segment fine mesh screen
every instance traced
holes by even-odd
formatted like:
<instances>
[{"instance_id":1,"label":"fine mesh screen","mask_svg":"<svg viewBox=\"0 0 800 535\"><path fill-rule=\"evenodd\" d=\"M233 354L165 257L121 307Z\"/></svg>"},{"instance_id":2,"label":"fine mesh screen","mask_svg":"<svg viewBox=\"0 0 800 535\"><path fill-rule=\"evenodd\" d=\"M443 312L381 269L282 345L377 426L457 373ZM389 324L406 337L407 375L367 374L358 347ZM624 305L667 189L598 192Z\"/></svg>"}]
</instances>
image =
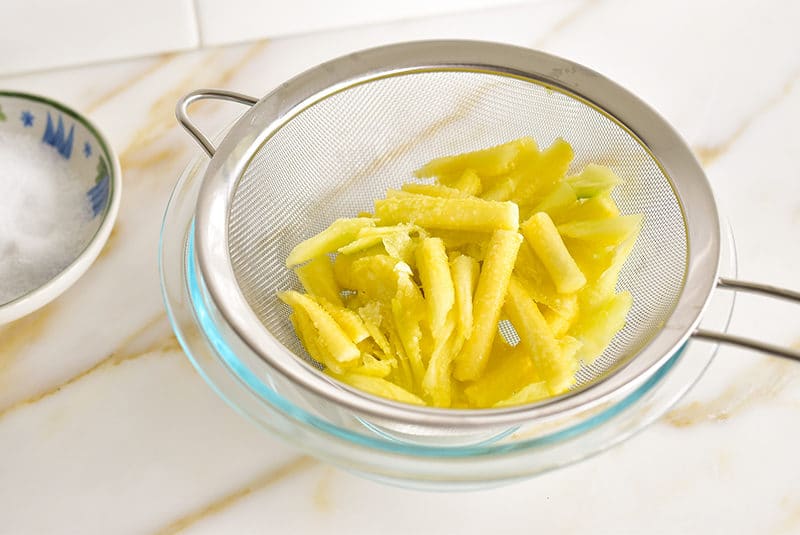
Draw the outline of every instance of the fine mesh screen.
<instances>
[{"instance_id":1,"label":"fine mesh screen","mask_svg":"<svg viewBox=\"0 0 800 535\"><path fill-rule=\"evenodd\" d=\"M495 74L454 71L414 73L379 79L344 90L303 111L268 139L252 159L234 192L229 221L229 248L234 271L245 298L265 326L284 346L308 360L288 320L289 309L275 297L276 291L299 286L296 278L283 264L295 244L326 228L335 218L355 216L359 211L372 211L374 200L411 179L413 171L432 158L484 148L524 136L532 136L543 149L559 136L572 144L575 154L570 172L579 172L589 161L609 166L624 180L614 194L622 214L645 213L641 235L620 276L618 289L631 291L634 303L626 325L599 360L578 372L578 386L586 385L634 355L659 329L673 308L682 289L687 250L684 222L680 206L666 177L647 151L619 125L583 102L535 83Z\"/></svg>"}]
</instances>

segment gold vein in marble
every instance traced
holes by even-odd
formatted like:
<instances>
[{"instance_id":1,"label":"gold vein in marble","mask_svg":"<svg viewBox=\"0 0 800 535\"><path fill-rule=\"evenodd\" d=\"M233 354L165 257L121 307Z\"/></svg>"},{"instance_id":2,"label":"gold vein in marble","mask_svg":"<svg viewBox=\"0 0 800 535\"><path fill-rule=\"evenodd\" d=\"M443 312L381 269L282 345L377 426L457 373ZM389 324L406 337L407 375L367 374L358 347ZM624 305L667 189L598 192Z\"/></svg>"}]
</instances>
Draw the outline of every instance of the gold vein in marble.
<instances>
[{"instance_id":1,"label":"gold vein in marble","mask_svg":"<svg viewBox=\"0 0 800 535\"><path fill-rule=\"evenodd\" d=\"M247 47L244 53L230 65L221 69L218 64L225 56L224 49L214 49L206 54L202 60L188 75L162 95L153 103L148 113L148 117L144 125L135 132L129 145L121 152L120 159L123 170L136 158L131 158L136 152L148 146L165 134L178 128L178 124L174 116L174 108L177 100L189 92L203 86L216 86L224 89L241 68L260 55L268 43L268 40L260 40ZM212 103L207 102L198 104L197 109L200 110Z\"/></svg>"},{"instance_id":2,"label":"gold vein in marble","mask_svg":"<svg viewBox=\"0 0 800 535\"><path fill-rule=\"evenodd\" d=\"M173 162L179 160L182 152L172 147L168 147L156 151L151 154L143 155L136 159L132 155L126 159L125 164L126 171L130 171L134 169L144 169L168 162Z\"/></svg>"},{"instance_id":3,"label":"gold vein in marble","mask_svg":"<svg viewBox=\"0 0 800 535\"><path fill-rule=\"evenodd\" d=\"M34 340L48 328L53 317L59 306L57 300L24 317L0 327L0 389L7 378L7 374L12 364ZM0 408L0 418L3 412Z\"/></svg>"},{"instance_id":4,"label":"gold vein in marble","mask_svg":"<svg viewBox=\"0 0 800 535\"><path fill-rule=\"evenodd\" d=\"M150 319L141 327L125 338L117 350L87 369L52 387L27 398L21 400L7 407L0 409L0 420L8 414L22 408L36 403L57 393L64 388L81 380L99 370L119 365L124 362L130 361L155 352L168 352L181 350L179 343L172 333L140 348L133 350L127 348L135 344L139 337L159 323L166 321L166 313L161 313Z\"/></svg>"},{"instance_id":5,"label":"gold vein in marble","mask_svg":"<svg viewBox=\"0 0 800 535\"><path fill-rule=\"evenodd\" d=\"M330 512L333 507L331 496L331 492L332 482L336 473L334 467L325 467L316 485L313 497L313 502L316 509L321 512Z\"/></svg>"},{"instance_id":6,"label":"gold vein in marble","mask_svg":"<svg viewBox=\"0 0 800 535\"><path fill-rule=\"evenodd\" d=\"M40 334L45 330L52 315L58 307L57 302L52 302L37 311L17 320L0 327L0 374L7 365L21 350L25 348Z\"/></svg>"},{"instance_id":7,"label":"gold vein in marble","mask_svg":"<svg viewBox=\"0 0 800 535\"><path fill-rule=\"evenodd\" d=\"M780 504L782 509L788 512L786 515L774 529L770 530L770 534L779 535L789 535L798 533L800 526L800 501L794 492L783 497Z\"/></svg>"},{"instance_id":8,"label":"gold vein in marble","mask_svg":"<svg viewBox=\"0 0 800 535\"><path fill-rule=\"evenodd\" d=\"M242 487L212 502L189 514L174 521L165 527L157 531L154 535L173 535L185 530L203 519L213 516L227 509L242 499L256 492L281 482L317 464L311 457L301 456L276 468L273 468L258 476Z\"/></svg>"},{"instance_id":9,"label":"gold vein in marble","mask_svg":"<svg viewBox=\"0 0 800 535\"><path fill-rule=\"evenodd\" d=\"M216 78L216 82L222 86L226 86L240 70L244 66L263 52L269 43L269 39L261 39L253 42L237 62L222 70Z\"/></svg>"},{"instance_id":10,"label":"gold vein in marble","mask_svg":"<svg viewBox=\"0 0 800 535\"><path fill-rule=\"evenodd\" d=\"M583 2L560 19L550 28L534 42L533 47L538 48L557 35L564 29L570 26L576 21L582 18L600 4L597 0L588 0Z\"/></svg>"},{"instance_id":11,"label":"gold vein in marble","mask_svg":"<svg viewBox=\"0 0 800 535\"><path fill-rule=\"evenodd\" d=\"M720 143L713 145L699 145L692 148L700 162L705 166L708 166L712 164L729 151L732 146L736 143L760 116L771 110L781 103L792 91L796 83L800 77L800 70L796 70L790 77L780 90L773 95L760 106L752 113L746 116L730 136Z\"/></svg>"},{"instance_id":12,"label":"gold vein in marble","mask_svg":"<svg viewBox=\"0 0 800 535\"><path fill-rule=\"evenodd\" d=\"M722 393L708 401L694 401L671 411L663 418L666 423L678 428L684 428L707 422L723 422L757 404L775 399L780 392L800 378L800 369L796 363L775 358L760 361L736 376Z\"/></svg>"},{"instance_id":13,"label":"gold vein in marble","mask_svg":"<svg viewBox=\"0 0 800 535\"><path fill-rule=\"evenodd\" d=\"M84 109L85 114L90 114L110 101L129 90L140 81L148 77L159 70L173 60L179 54L175 53L167 53L159 56L146 67L137 73L110 89L88 104Z\"/></svg>"},{"instance_id":14,"label":"gold vein in marble","mask_svg":"<svg viewBox=\"0 0 800 535\"><path fill-rule=\"evenodd\" d=\"M119 365L119 364L152 354L156 352L161 353L180 350L180 345L176 342L167 341L151 348L147 351L125 355L119 355L113 354L99 362L90 368L51 388L35 395L20 401L4 409L0 410L0 420L8 414L24 407L34 404L59 392L63 389L83 379L99 370Z\"/></svg>"},{"instance_id":15,"label":"gold vein in marble","mask_svg":"<svg viewBox=\"0 0 800 535\"><path fill-rule=\"evenodd\" d=\"M152 103L143 126L136 130L126 148L121 151L119 156L124 178L131 156L140 150L144 149L157 140L164 134L170 131L178 126L173 113L175 104L180 97L203 84L198 79L201 73L213 70L214 64L221 55L221 51L215 50L204 56L201 62L186 76Z\"/></svg>"},{"instance_id":16,"label":"gold vein in marble","mask_svg":"<svg viewBox=\"0 0 800 535\"><path fill-rule=\"evenodd\" d=\"M180 346L171 328L167 319L166 312L160 312L148 320L141 326L132 333L126 336L110 356L129 360L130 355L144 353L158 349L168 350L179 349ZM142 347L138 347L138 345L148 332L157 328L166 331L167 334L159 337L152 341L145 343Z\"/></svg>"}]
</instances>

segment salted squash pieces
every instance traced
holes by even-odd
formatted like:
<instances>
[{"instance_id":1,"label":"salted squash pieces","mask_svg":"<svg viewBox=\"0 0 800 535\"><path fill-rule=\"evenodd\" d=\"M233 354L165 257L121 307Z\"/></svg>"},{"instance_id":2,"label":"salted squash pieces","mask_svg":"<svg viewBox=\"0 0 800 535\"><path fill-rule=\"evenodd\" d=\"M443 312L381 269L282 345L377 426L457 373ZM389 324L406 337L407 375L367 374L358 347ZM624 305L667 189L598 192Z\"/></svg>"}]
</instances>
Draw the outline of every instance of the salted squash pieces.
<instances>
[{"instance_id":1,"label":"salted squash pieces","mask_svg":"<svg viewBox=\"0 0 800 535\"><path fill-rule=\"evenodd\" d=\"M357 389L400 402L441 407L484 408L524 404L563 393L573 386L580 364L592 364L622 328L633 301L629 292L616 292L618 276L633 248L642 224L642 215L622 215L611 193L621 180L611 169L591 163L572 176L568 173L573 157L571 145L559 138L542 151L532 138L522 138L488 149L435 159L415 172L415 178L374 203L374 212L333 222L327 229L295 246L285 263L294 270L306 293L290 290L278 295L293 310L289 318L309 356L323 365L327 374Z\"/></svg>"}]
</instances>

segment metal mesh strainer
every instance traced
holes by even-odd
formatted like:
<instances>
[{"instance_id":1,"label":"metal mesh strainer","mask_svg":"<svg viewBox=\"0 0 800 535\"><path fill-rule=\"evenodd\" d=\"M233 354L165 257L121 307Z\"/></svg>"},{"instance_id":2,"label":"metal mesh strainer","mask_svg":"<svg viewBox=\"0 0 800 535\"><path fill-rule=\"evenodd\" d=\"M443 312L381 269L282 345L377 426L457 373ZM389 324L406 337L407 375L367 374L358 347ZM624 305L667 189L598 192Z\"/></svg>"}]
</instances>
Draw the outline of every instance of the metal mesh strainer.
<instances>
[{"instance_id":1,"label":"metal mesh strainer","mask_svg":"<svg viewBox=\"0 0 800 535\"><path fill-rule=\"evenodd\" d=\"M220 91L195 92L179 104L179 118L212 157L198 202L196 221L197 259L216 305L233 328L256 353L298 384L330 400L379 417L452 426L521 421L600 401L634 386L654 372L692 333L717 280L719 224L713 197L703 172L682 140L658 115L621 87L577 64L529 50L488 43L464 42L430 42L396 45L362 52L326 63L284 84L261 101ZM411 407L356 392L314 371L288 320L289 309L275 297L276 292L299 284L283 263L293 245L325 228L333 219L371 210L373 201L409 179L412 171L434 157L482 148L527 135L546 147L557 137L564 137L576 152L571 171L578 171L589 161L612 167L625 182L614 193L622 213L645 213L643 232L619 279L619 290L629 290L635 299L627 324L598 361L580 370L576 387L567 395L532 406L486 411L461 411ZM194 100L211 96L255 105L228 134L217 151L189 121L185 109Z\"/></svg>"}]
</instances>

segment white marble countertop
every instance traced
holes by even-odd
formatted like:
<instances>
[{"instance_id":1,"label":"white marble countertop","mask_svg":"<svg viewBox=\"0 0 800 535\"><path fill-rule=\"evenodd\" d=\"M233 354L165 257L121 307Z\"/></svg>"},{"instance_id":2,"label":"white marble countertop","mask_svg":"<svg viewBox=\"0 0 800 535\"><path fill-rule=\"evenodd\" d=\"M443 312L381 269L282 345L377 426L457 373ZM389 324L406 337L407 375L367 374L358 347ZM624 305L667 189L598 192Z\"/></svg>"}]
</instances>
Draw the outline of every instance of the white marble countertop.
<instances>
[{"instance_id":1,"label":"white marble countertop","mask_svg":"<svg viewBox=\"0 0 800 535\"><path fill-rule=\"evenodd\" d=\"M724 347L706 374L675 410L635 438L590 460L515 485L471 493L426 493L383 486L320 464L254 426L225 405L195 372L173 338L161 301L157 271L157 240L166 199L182 168L199 150L177 125L172 112L177 98L192 89L211 85L261 96L284 79L321 61L357 49L400 40L442 37L489 39L538 48L579 61L622 83L656 108L684 135L703 162L737 240L740 276L800 289L800 169L798 164L800 103L800 4L793 2L657 2L554 0L481 11L5 78L0 87L47 94L86 112L108 135L122 161L124 192L118 224L99 260L73 288L46 308L0 329L0 534L347 533L800 533L800 467L795 456L800 439L800 365ZM743 295L736 303L731 330L779 343L800 346L800 311L789 304ZM229 122L238 111L234 105L198 105L199 120L210 132Z\"/></svg>"}]
</instances>

